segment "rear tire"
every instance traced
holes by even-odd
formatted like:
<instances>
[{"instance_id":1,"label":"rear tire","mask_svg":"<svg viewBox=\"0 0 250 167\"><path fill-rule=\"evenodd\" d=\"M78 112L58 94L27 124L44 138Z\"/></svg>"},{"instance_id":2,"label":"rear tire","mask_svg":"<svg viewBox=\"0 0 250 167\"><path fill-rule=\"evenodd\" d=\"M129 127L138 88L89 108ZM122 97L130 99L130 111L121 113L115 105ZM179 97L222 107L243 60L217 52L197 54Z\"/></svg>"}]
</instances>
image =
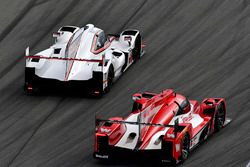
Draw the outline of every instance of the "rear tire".
<instances>
[{"instance_id":1,"label":"rear tire","mask_svg":"<svg viewBox=\"0 0 250 167\"><path fill-rule=\"evenodd\" d=\"M132 51L134 62L135 62L140 59L141 55L141 37L140 33L139 33L135 40L135 46L133 50Z\"/></svg>"},{"instance_id":2,"label":"rear tire","mask_svg":"<svg viewBox=\"0 0 250 167\"><path fill-rule=\"evenodd\" d=\"M108 72L107 83L107 87L105 89L105 93L108 93L110 91L113 84L114 74L114 70L112 64L109 68Z\"/></svg>"},{"instance_id":3,"label":"rear tire","mask_svg":"<svg viewBox=\"0 0 250 167\"><path fill-rule=\"evenodd\" d=\"M190 150L190 139L188 134L186 133L182 141L182 147L180 160L183 162L188 158Z\"/></svg>"},{"instance_id":4,"label":"rear tire","mask_svg":"<svg viewBox=\"0 0 250 167\"><path fill-rule=\"evenodd\" d=\"M200 137L199 141L202 142L206 140L209 135L209 125L207 125L204 129L200 136Z\"/></svg>"},{"instance_id":5,"label":"rear tire","mask_svg":"<svg viewBox=\"0 0 250 167\"><path fill-rule=\"evenodd\" d=\"M215 132L216 132L220 131L223 127L225 120L225 111L224 107L222 103L220 103L217 108L216 114L215 117L214 128Z\"/></svg>"}]
</instances>

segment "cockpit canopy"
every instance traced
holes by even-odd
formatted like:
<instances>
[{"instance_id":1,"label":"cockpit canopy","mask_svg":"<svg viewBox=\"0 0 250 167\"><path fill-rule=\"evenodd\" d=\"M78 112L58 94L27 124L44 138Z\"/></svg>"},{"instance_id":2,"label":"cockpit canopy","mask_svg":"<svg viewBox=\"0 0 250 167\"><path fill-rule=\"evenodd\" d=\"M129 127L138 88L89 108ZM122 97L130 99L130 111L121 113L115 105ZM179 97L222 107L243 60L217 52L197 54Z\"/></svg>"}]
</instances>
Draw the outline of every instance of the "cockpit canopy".
<instances>
[{"instance_id":1,"label":"cockpit canopy","mask_svg":"<svg viewBox=\"0 0 250 167\"><path fill-rule=\"evenodd\" d=\"M96 51L100 49L103 48L108 41L108 37L107 36L104 32L105 31L100 31L100 32L96 34L97 40L95 48L95 52Z\"/></svg>"},{"instance_id":2,"label":"cockpit canopy","mask_svg":"<svg viewBox=\"0 0 250 167\"><path fill-rule=\"evenodd\" d=\"M189 112L191 108L189 100L186 98L180 103L180 104L176 102L177 106L178 104L177 114L175 115L178 115L185 114Z\"/></svg>"},{"instance_id":3,"label":"cockpit canopy","mask_svg":"<svg viewBox=\"0 0 250 167\"><path fill-rule=\"evenodd\" d=\"M188 113L189 111L190 113L191 106L189 100L184 96L179 94L173 93L172 93L168 95L170 96L158 96L156 97L161 97L160 101L163 100L162 102L169 106L174 103L177 105L176 109L174 109L176 114L176 116ZM132 112L140 111L144 110L147 106L151 104L150 102L152 102L151 100L155 98L157 94L145 92L146 93L137 93L132 96L134 103L133 105ZM156 101L160 102L157 100L156 100Z\"/></svg>"}]
</instances>

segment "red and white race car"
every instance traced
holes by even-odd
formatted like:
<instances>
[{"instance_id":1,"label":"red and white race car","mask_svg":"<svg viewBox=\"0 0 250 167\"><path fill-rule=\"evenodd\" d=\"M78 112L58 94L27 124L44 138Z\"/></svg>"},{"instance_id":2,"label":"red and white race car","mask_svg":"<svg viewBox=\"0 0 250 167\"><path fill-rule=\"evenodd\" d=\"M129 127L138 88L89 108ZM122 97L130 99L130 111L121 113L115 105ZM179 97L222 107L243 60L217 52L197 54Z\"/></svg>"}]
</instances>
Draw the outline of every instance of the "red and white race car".
<instances>
[{"instance_id":1,"label":"red and white race car","mask_svg":"<svg viewBox=\"0 0 250 167\"><path fill-rule=\"evenodd\" d=\"M164 163L172 163L176 164L187 159L190 152L192 150L209 136L220 130L232 120L226 117L226 104L224 98L206 98L200 103L195 100L188 100L187 98L180 94L175 93L172 89L168 89L159 94L144 92L146 93L138 93L133 95L134 104L130 115L126 118L116 117L105 120L96 118L96 127L95 140L94 157L100 159L110 159L117 156L121 156L123 153L127 153L137 155L148 155L152 158L153 156Z\"/></svg>"}]
</instances>

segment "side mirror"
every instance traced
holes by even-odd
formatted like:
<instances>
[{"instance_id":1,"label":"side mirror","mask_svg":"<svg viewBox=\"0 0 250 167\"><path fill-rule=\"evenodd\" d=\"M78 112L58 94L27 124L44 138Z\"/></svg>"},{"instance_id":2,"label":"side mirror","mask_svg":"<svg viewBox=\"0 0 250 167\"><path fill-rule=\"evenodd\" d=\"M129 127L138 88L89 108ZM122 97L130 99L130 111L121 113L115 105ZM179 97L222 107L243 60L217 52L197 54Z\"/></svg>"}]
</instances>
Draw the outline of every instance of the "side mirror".
<instances>
[{"instance_id":1,"label":"side mirror","mask_svg":"<svg viewBox=\"0 0 250 167\"><path fill-rule=\"evenodd\" d=\"M135 93L132 97L133 102L134 101L138 100L142 98L142 95L138 93L136 95Z\"/></svg>"},{"instance_id":2,"label":"side mirror","mask_svg":"<svg viewBox=\"0 0 250 167\"><path fill-rule=\"evenodd\" d=\"M213 98L209 98L205 100L204 103L208 106L215 106L215 102L216 103L214 99Z\"/></svg>"},{"instance_id":3,"label":"side mirror","mask_svg":"<svg viewBox=\"0 0 250 167\"><path fill-rule=\"evenodd\" d=\"M57 32L55 32L52 34L54 38L56 38L62 35L64 33Z\"/></svg>"}]
</instances>

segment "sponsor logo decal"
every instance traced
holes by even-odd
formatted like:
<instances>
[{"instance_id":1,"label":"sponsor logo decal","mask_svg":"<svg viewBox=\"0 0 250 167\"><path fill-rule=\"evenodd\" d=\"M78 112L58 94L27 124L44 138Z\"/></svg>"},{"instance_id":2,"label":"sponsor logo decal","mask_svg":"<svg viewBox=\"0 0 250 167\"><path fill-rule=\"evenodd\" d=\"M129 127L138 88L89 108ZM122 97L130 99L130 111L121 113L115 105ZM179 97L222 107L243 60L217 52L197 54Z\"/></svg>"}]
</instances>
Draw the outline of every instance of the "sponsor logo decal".
<instances>
[{"instance_id":1,"label":"sponsor logo decal","mask_svg":"<svg viewBox=\"0 0 250 167\"><path fill-rule=\"evenodd\" d=\"M110 157L107 155L100 155L96 154L95 156L98 158L107 159Z\"/></svg>"},{"instance_id":2,"label":"sponsor logo decal","mask_svg":"<svg viewBox=\"0 0 250 167\"><path fill-rule=\"evenodd\" d=\"M110 129L102 128L100 129L102 133L108 133L112 130Z\"/></svg>"},{"instance_id":3,"label":"sponsor logo decal","mask_svg":"<svg viewBox=\"0 0 250 167\"><path fill-rule=\"evenodd\" d=\"M167 137L170 138L175 138L175 135L173 134L167 134Z\"/></svg>"},{"instance_id":4,"label":"sponsor logo decal","mask_svg":"<svg viewBox=\"0 0 250 167\"><path fill-rule=\"evenodd\" d=\"M176 152L179 152L180 150L180 144L176 144L175 146L176 148Z\"/></svg>"},{"instance_id":5,"label":"sponsor logo decal","mask_svg":"<svg viewBox=\"0 0 250 167\"><path fill-rule=\"evenodd\" d=\"M182 118L183 122L184 123L188 123L189 122L194 118L192 114L190 114L186 117Z\"/></svg>"}]
</instances>

